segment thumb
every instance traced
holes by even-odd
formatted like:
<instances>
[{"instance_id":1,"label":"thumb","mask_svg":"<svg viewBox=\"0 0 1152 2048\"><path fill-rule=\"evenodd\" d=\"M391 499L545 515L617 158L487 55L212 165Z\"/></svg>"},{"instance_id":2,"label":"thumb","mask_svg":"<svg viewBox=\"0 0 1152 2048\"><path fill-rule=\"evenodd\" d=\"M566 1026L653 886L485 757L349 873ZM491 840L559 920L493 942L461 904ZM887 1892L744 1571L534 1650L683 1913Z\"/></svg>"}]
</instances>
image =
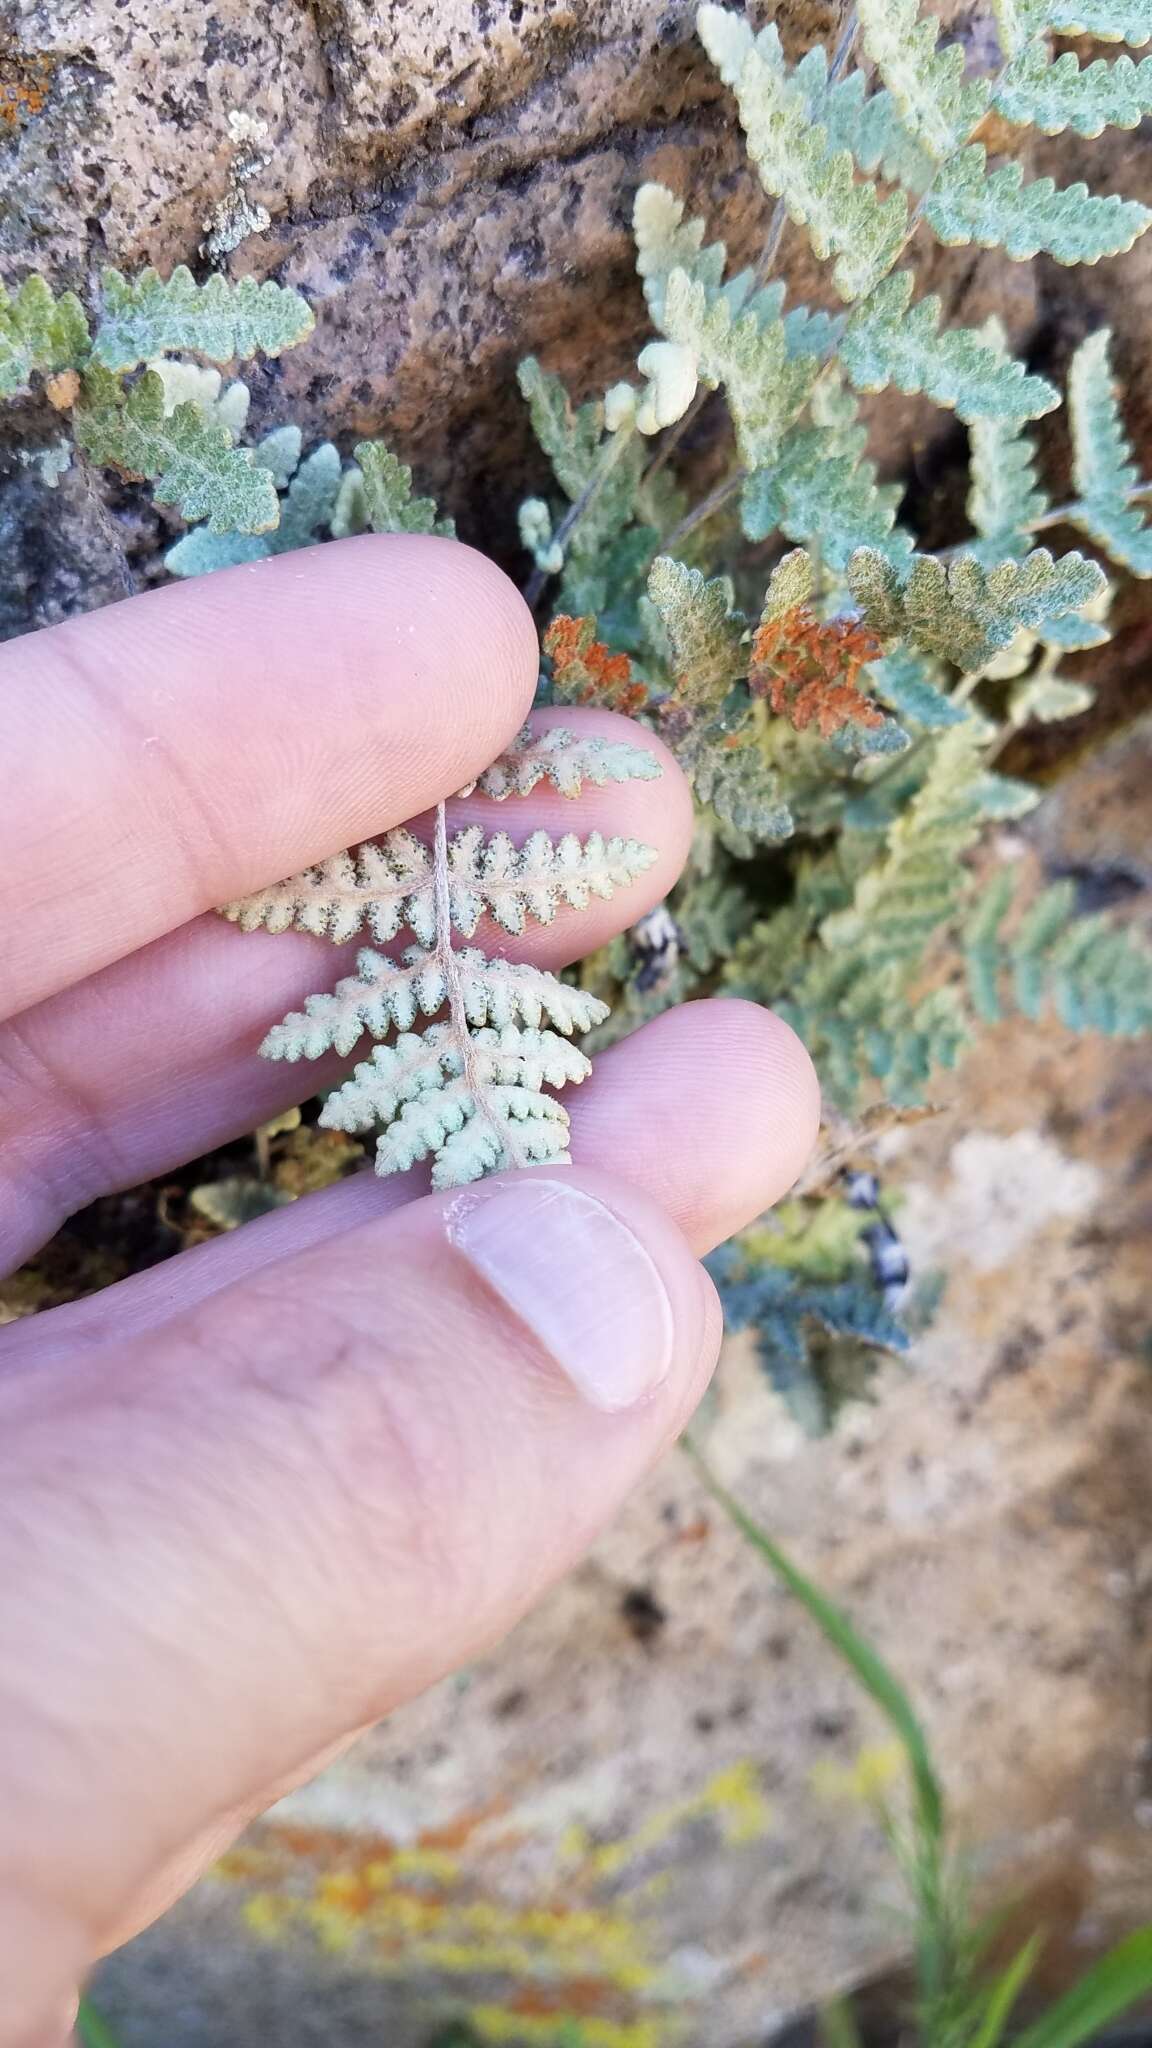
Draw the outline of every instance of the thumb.
<instances>
[{"instance_id":1,"label":"thumb","mask_svg":"<svg viewBox=\"0 0 1152 2048\"><path fill-rule=\"evenodd\" d=\"M248 1276L141 1339L0 1382L0 1641L9 1644L0 1696L0 1956L39 1973L18 2006L22 2033L0 2032L2 2048L34 2035L65 2003L78 1952L90 1960L152 1916L191 1875L198 1850L297 1779L331 1746L490 1644L573 1561L683 1425L715 1360L721 1321L712 1288L673 1224L640 1193L593 1173L559 1170L510 1175L428 1199ZM27 1938L30 1899L59 1935L38 1942Z\"/></svg>"}]
</instances>

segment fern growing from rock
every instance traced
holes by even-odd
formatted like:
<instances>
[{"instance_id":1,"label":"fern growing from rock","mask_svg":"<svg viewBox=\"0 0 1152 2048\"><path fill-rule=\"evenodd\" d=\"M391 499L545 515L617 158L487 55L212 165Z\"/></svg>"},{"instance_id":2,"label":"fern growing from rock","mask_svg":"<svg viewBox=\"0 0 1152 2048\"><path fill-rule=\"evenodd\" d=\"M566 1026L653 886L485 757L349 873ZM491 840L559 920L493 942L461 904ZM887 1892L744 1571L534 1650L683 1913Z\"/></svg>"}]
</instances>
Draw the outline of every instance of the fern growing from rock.
<instances>
[{"instance_id":1,"label":"fern growing from rock","mask_svg":"<svg viewBox=\"0 0 1152 2048\"><path fill-rule=\"evenodd\" d=\"M693 783L699 815L691 863L668 904L583 969L580 989L487 955L471 942L484 915L507 930L627 877L640 851L566 837L556 845L440 830L435 850L400 832L229 909L239 921L375 940L358 971L270 1030L265 1051L288 1060L351 1052L365 1031L382 1042L324 1107L325 1121L359 1130L382 1120L381 1163L390 1168L431 1150L440 1179L564 1149L563 1115L546 1090L581 1076L572 1030L604 1038L685 997L723 987L778 1007L808 1039L830 1102L862 1130L871 1103L915 1103L983 1026L1011 1007L1079 1029L1148 1030L1152 953L1121 922L1079 917L1069 884L1028 888L981 850L994 826L1014 831L1037 792L1001 769L1002 750L1023 727L1078 717L1093 701L1075 658L1108 640L1109 572L1152 579L1152 533L1104 329L1088 333L1071 359L1066 395L1072 495L1054 503L1046 488L1034 425L1060 409L1061 390L1011 353L999 322L956 326L920 280L929 242L1070 264L1120 260L1152 219L1133 197L1031 175L999 147L1034 133L1091 137L1152 115L1152 57L1057 51L1064 32L1141 49L1152 41L1150 0L995 0L994 53L978 77L915 0L862 0L833 52L818 46L790 64L774 26L755 33L739 12L706 4L698 28L773 211L758 261L742 271L681 195L651 181L633 199L637 273L651 323L632 376L579 403L532 357L518 376L543 461L519 517L529 600L541 609L545 696L623 711L661 733ZM397 453L378 440L305 449L291 422L252 438L243 362L305 341L313 315L292 291L177 272L106 273L91 306L34 276L0 299L0 395L42 391L53 430L40 459L49 484L74 445L83 460L142 478L192 524L165 556L171 574L188 577L363 531L450 532ZM853 1236L835 1273L806 1266L798 1237L775 1262L755 1236L717 1264L737 1316L758 1322L798 1408L816 1413L801 1331L821 1327L888 1344L893 1323ZM968 532L940 556L924 551L869 448L869 402L885 391L915 396L948 413L969 440ZM492 798L642 771L643 748L612 757L549 731L522 742L481 781ZM715 391L726 404L735 459L696 502L678 463L686 430ZM773 268L789 222L827 270L824 305L794 304ZM1081 548L1047 545L1071 528Z\"/></svg>"}]
</instances>

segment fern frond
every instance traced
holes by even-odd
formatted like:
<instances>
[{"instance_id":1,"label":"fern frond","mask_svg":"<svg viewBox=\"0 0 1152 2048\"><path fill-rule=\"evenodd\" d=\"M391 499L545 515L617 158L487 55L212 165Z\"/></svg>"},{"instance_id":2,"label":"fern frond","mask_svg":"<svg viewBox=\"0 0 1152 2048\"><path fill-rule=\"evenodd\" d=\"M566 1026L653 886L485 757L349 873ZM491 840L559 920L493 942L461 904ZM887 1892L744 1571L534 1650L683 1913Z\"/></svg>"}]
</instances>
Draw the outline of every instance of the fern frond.
<instances>
[{"instance_id":1,"label":"fern frond","mask_svg":"<svg viewBox=\"0 0 1152 2048\"><path fill-rule=\"evenodd\" d=\"M281 503L278 526L266 534L215 534L209 529L198 527L178 541L165 554L165 564L170 572L184 579L314 545L326 537L341 484L342 465L339 452L332 443L323 443L300 464ZM252 450L254 462L261 467L270 467L263 458L264 443Z\"/></svg>"},{"instance_id":2,"label":"fern frond","mask_svg":"<svg viewBox=\"0 0 1152 2048\"><path fill-rule=\"evenodd\" d=\"M1067 51L1053 59L1044 43L1030 43L1016 56L996 91L994 105L1002 117L1016 124L1033 126L1049 136L1070 130L1092 139L1109 126L1133 130L1152 110L1152 57L1135 63L1126 54L1112 61L1098 59L1081 68L1074 53Z\"/></svg>"},{"instance_id":3,"label":"fern frond","mask_svg":"<svg viewBox=\"0 0 1152 2048\"><path fill-rule=\"evenodd\" d=\"M357 974L341 979L333 992L310 995L303 1010L291 1013L269 1031L259 1050L266 1057L288 1061L318 1058L330 1051L348 1055L365 1032L381 1040L393 1029L408 1032L419 1015L434 1017L448 998L447 976L440 956L426 947L410 946L399 963L366 948L357 955ZM593 995L527 963L487 957L477 949L466 948L453 954L453 967L468 1024L501 1028L517 1022L537 1030L545 1021L566 1034L588 1031L606 1020L609 1007Z\"/></svg>"},{"instance_id":4,"label":"fern frond","mask_svg":"<svg viewBox=\"0 0 1152 2048\"><path fill-rule=\"evenodd\" d=\"M433 1155L432 1185L440 1189L461 1185L503 1166L567 1162L568 1116L562 1107L542 1089L582 1081L591 1070L588 1058L556 1034L525 1031L511 1025L503 1031L483 1030L471 1034L465 1052L450 1025L433 1025L421 1036L402 1034L395 1046L379 1046L326 1101L319 1120L327 1128L362 1132L382 1122L386 1127L377 1142L377 1170L381 1175L404 1170Z\"/></svg>"},{"instance_id":5,"label":"fern frond","mask_svg":"<svg viewBox=\"0 0 1152 2048\"><path fill-rule=\"evenodd\" d=\"M831 913L820 925L823 946L889 967L902 959L921 959L932 939L945 927L968 885L961 857L978 839L983 817L976 784L982 771L983 722L970 718L934 739L929 770L917 795L889 829L885 858L868 867L857 881L850 908Z\"/></svg>"},{"instance_id":6,"label":"fern frond","mask_svg":"<svg viewBox=\"0 0 1152 2048\"><path fill-rule=\"evenodd\" d=\"M1037 674L1026 678L1012 691L1009 701L1010 720L1013 726L1021 726L1032 721L1047 724L1082 715L1096 700L1096 690L1083 682L1066 679L1041 667Z\"/></svg>"},{"instance_id":7,"label":"fern frond","mask_svg":"<svg viewBox=\"0 0 1152 2048\"><path fill-rule=\"evenodd\" d=\"M963 50L958 43L943 47L938 44L939 22L920 15L918 0L857 0L864 47L892 95L906 127L918 144L939 164L977 127L988 105L988 88L981 82L966 82Z\"/></svg>"},{"instance_id":8,"label":"fern frond","mask_svg":"<svg viewBox=\"0 0 1152 2048\"><path fill-rule=\"evenodd\" d=\"M793 816L782 796L780 780L761 746L752 741L741 744L717 744L701 749L690 773L696 795L702 803L710 805L721 822L742 838L758 844L778 843L790 837L795 829Z\"/></svg>"},{"instance_id":9,"label":"fern frond","mask_svg":"<svg viewBox=\"0 0 1152 2048\"><path fill-rule=\"evenodd\" d=\"M260 283L249 276L233 282L216 272L203 284L197 284L188 268L180 265L166 281L149 267L130 280L111 267L102 272L102 307L93 346L94 359L108 370L124 372L167 352L192 353L218 365L262 354L275 357L304 340L314 328L314 315L302 296L271 281Z\"/></svg>"},{"instance_id":10,"label":"fern frond","mask_svg":"<svg viewBox=\"0 0 1152 2048\"><path fill-rule=\"evenodd\" d=\"M90 353L89 323L79 299L69 291L56 298L42 277L33 272L13 294L0 287L0 397L9 397L26 388L34 372L44 375L81 367Z\"/></svg>"},{"instance_id":11,"label":"fern frond","mask_svg":"<svg viewBox=\"0 0 1152 2048\"><path fill-rule=\"evenodd\" d=\"M296 424L291 422L271 430L256 443L253 450L253 459L271 474L279 491L287 488L300 465L303 445L302 431ZM235 380L222 396L221 404L227 408L230 395L238 386L240 380ZM243 422L234 430L239 433ZM321 444L326 448L332 444Z\"/></svg>"},{"instance_id":12,"label":"fern frond","mask_svg":"<svg viewBox=\"0 0 1152 2048\"><path fill-rule=\"evenodd\" d=\"M760 43L739 33L744 24L719 6L703 5L696 18L701 39L721 74L734 90L750 154L767 192L782 199L792 220L806 227L818 258L834 257L833 280L841 296L849 302L866 295L896 259L908 230L908 205L900 191L883 200L874 185L856 180L850 151L832 149L825 130L812 122L804 90L766 55Z\"/></svg>"},{"instance_id":13,"label":"fern frond","mask_svg":"<svg viewBox=\"0 0 1152 2048\"><path fill-rule=\"evenodd\" d=\"M250 450L234 447L229 429L205 419L195 406L186 404L167 415L163 383L149 371L127 392L110 371L94 366L85 373L81 398L73 411L77 443L93 462L116 468L129 477L149 478L158 502L176 504L187 520L206 519L213 534L256 533L275 527L280 509L271 474L254 463Z\"/></svg>"},{"instance_id":14,"label":"fern frond","mask_svg":"<svg viewBox=\"0 0 1152 2048\"><path fill-rule=\"evenodd\" d=\"M812 353L790 354L784 323L777 317L764 325L754 310L734 316L730 302L721 296L709 300L705 285L679 269L668 277L664 297L663 326L670 342L649 347L678 346L689 353L697 375L712 387L725 387L741 460L750 467L771 460L782 432L803 405L816 378L820 363Z\"/></svg>"},{"instance_id":15,"label":"fern frond","mask_svg":"<svg viewBox=\"0 0 1152 2048\"><path fill-rule=\"evenodd\" d=\"M574 409L560 377L544 370L536 359L528 356L519 363L517 375L521 392L527 403L534 434L567 496L575 502L589 482L599 456L602 433L602 409L591 401Z\"/></svg>"},{"instance_id":16,"label":"fern frond","mask_svg":"<svg viewBox=\"0 0 1152 2048\"><path fill-rule=\"evenodd\" d=\"M1047 381L1026 372L1022 365L970 329L940 329L941 301L933 294L912 305L913 278L908 271L900 271L881 281L848 321L841 349L841 364L854 387L861 392L880 391L892 385L909 394L922 392L939 405L955 410L966 423L990 416L1017 421L1041 416L1059 405L1059 394Z\"/></svg>"},{"instance_id":17,"label":"fern frond","mask_svg":"<svg viewBox=\"0 0 1152 2048\"><path fill-rule=\"evenodd\" d=\"M460 798L477 791L500 802L511 796L528 796L541 781L548 781L563 797L576 798L586 783L601 787L609 783L660 778L661 768L652 751L626 742L587 734L579 735L561 726L533 727L527 724L503 753L477 779L456 793Z\"/></svg>"},{"instance_id":18,"label":"fern frond","mask_svg":"<svg viewBox=\"0 0 1152 2048\"><path fill-rule=\"evenodd\" d=\"M972 554L963 554L947 566L932 557L916 556L906 580L875 550L861 549L848 562L848 584L867 624L885 641L904 640L921 651L956 664L970 674L983 667L1024 628L1040 633L1048 622L1083 608L1101 593L1105 580L1098 566L1073 551L1055 560L1047 550L1036 549L1020 562L1006 561L987 571Z\"/></svg>"},{"instance_id":19,"label":"fern frond","mask_svg":"<svg viewBox=\"0 0 1152 2048\"><path fill-rule=\"evenodd\" d=\"M1130 249L1152 222L1152 212L1134 200L1092 194L1082 181L1059 189L1049 176L1025 181L1022 165L1011 160L989 174L986 170L987 153L982 144L973 144L942 166L923 204L923 214L939 240L947 246L973 244L988 248L1002 248L1014 260L1027 260L1044 251L1063 265L1090 264Z\"/></svg>"},{"instance_id":20,"label":"fern frond","mask_svg":"<svg viewBox=\"0 0 1152 2048\"><path fill-rule=\"evenodd\" d=\"M884 88L867 96L865 72L853 68L829 85L827 51L818 43L799 60L792 77L804 90L811 120L825 129L831 150L850 150L859 169L869 175L880 172L884 178L915 194L921 192L934 176L934 160L907 129L893 95Z\"/></svg>"},{"instance_id":21,"label":"fern frond","mask_svg":"<svg viewBox=\"0 0 1152 2048\"><path fill-rule=\"evenodd\" d=\"M1122 1037L1143 1035L1152 1029L1152 950L1139 933L1115 924L1107 915L1076 916L1075 884L1063 880L1042 891L1007 936L1003 928L1014 908L1015 880L1007 870L991 882L966 924L963 944L971 1001L984 1021L995 1022L1005 1013L1004 990L1010 987L1016 1007L1035 1021L1050 1007L1068 1029Z\"/></svg>"},{"instance_id":22,"label":"fern frond","mask_svg":"<svg viewBox=\"0 0 1152 2048\"><path fill-rule=\"evenodd\" d=\"M553 664L553 701L566 704L590 704L632 715L647 704L648 685L634 676L628 655L612 653L605 642L596 639L596 620L590 616L573 618L562 612L554 617L544 636L543 647Z\"/></svg>"},{"instance_id":23,"label":"fern frond","mask_svg":"<svg viewBox=\"0 0 1152 2048\"><path fill-rule=\"evenodd\" d=\"M987 568L1010 557L1017 558L1028 552L1030 526L1044 515L1049 502L1037 483L1035 447L1019 420L985 419L974 421L970 429L971 483L966 512L979 538L970 551ZM1003 332L998 322L988 324L993 346L1003 346Z\"/></svg>"},{"instance_id":24,"label":"fern frond","mask_svg":"<svg viewBox=\"0 0 1152 2048\"><path fill-rule=\"evenodd\" d=\"M543 1089L582 1082L592 1069L588 1058L561 1035L513 1026L473 1031L462 1048L451 1023L430 1026L422 1035L401 1034L394 1045L378 1047L326 1101L319 1120L324 1127L358 1132L386 1125L377 1147L379 1172L403 1171L429 1154L439 1154L432 1175L434 1187L459 1185L503 1164L567 1161L567 1114ZM508 1152L508 1125L517 1124L515 1150Z\"/></svg>"},{"instance_id":25,"label":"fern frond","mask_svg":"<svg viewBox=\"0 0 1152 2048\"><path fill-rule=\"evenodd\" d=\"M676 702L698 711L717 712L734 683L747 673L748 653L743 643L746 621L734 607L731 583L723 577L706 580L702 573L667 556L658 556L648 577L648 593L666 637L674 676Z\"/></svg>"},{"instance_id":26,"label":"fern frond","mask_svg":"<svg viewBox=\"0 0 1152 2048\"><path fill-rule=\"evenodd\" d=\"M833 1335L850 1336L876 1349L897 1353L907 1351L910 1337L884 1303L883 1296L864 1274L836 1281L820 1281L782 1265L749 1257L738 1239L710 1255L705 1262L723 1303L726 1327L731 1331L752 1330L759 1362L770 1383L806 1429L817 1434L829 1425L828 1397L820 1382L811 1356L809 1331L813 1323Z\"/></svg>"},{"instance_id":27,"label":"fern frond","mask_svg":"<svg viewBox=\"0 0 1152 2048\"><path fill-rule=\"evenodd\" d=\"M486 912L507 932L520 933L529 918L549 925L561 904L584 910L594 896L606 899L646 871L655 857L652 849L634 841L592 833L583 841L571 833L554 842L544 832L533 833L519 850L505 833L486 837L478 825L456 832L448 847L448 891L453 928L471 938ZM245 930L297 928L337 940L350 939L367 926L382 944L407 925L424 944L432 944L436 930L433 860L428 848L402 827L360 847L358 857L344 852L268 889L224 906L221 913Z\"/></svg>"},{"instance_id":28,"label":"fern frond","mask_svg":"<svg viewBox=\"0 0 1152 2048\"><path fill-rule=\"evenodd\" d=\"M592 400L574 409L560 378L544 370L535 358L525 358L518 364L517 377L537 439L567 497L574 504L588 491L594 491L573 537L573 550L592 557L629 523L633 516L641 471L646 459L642 440L632 435L624 448L610 447L617 437L605 434L604 402ZM605 458L610 451L614 457L610 466Z\"/></svg>"},{"instance_id":29,"label":"fern frond","mask_svg":"<svg viewBox=\"0 0 1152 2048\"><path fill-rule=\"evenodd\" d=\"M380 441L363 441L355 447L355 457L362 481L364 515L366 526L376 533L409 533L454 536L454 521L438 518L436 504L431 498L413 496L411 467L400 462Z\"/></svg>"},{"instance_id":30,"label":"fern frond","mask_svg":"<svg viewBox=\"0 0 1152 2048\"><path fill-rule=\"evenodd\" d=\"M1152 530L1128 499L1142 483L1121 417L1109 361L1110 330L1102 329L1089 336L1075 352L1069 376L1069 405L1073 442L1073 475L1079 502L1070 512L1070 519L1114 559L1140 578L1152 577Z\"/></svg>"}]
</instances>

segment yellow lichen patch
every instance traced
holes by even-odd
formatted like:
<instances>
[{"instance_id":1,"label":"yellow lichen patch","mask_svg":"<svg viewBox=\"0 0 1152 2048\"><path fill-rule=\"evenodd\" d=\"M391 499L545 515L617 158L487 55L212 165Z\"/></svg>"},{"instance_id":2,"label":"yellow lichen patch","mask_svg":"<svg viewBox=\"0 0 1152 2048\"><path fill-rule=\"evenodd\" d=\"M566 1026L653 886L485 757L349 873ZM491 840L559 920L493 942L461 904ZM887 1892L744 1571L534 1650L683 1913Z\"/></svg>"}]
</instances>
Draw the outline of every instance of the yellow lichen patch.
<instances>
[{"instance_id":1,"label":"yellow lichen patch","mask_svg":"<svg viewBox=\"0 0 1152 2048\"><path fill-rule=\"evenodd\" d=\"M684 1831L706 1825L733 1849L761 1838L770 1822L755 1763L745 1759L713 1775L697 1792L658 1811L620 1841L598 1844L585 1829L570 1829L552 1841L549 1878L535 1878L528 1898L515 1861L525 1839L498 1803L472 1809L404 1847L329 1830L266 1825L222 1861L215 1874L249 1892L243 1914L260 1938L296 1943L302 1935L330 1954L354 1953L358 1964L394 1979L429 1974L465 1990L466 1979L503 1980L506 2001L487 2004L472 2022L489 2040L557 2041L557 2028L578 2021L581 2048L651 2048L667 2038L678 1990L653 1957L654 1902L683 1862Z\"/></svg>"},{"instance_id":2,"label":"yellow lichen patch","mask_svg":"<svg viewBox=\"0 0 1152 2048\"><path fill-rule=\"evenodd\" d=\"M743 1760L719 1772L696 1794L655 1813L639 1829L615 1843L594 1849L579 1830L569 1830L565 1840L570 1852L576 1852L597 1880L616 1879L638 1860L667 1844L684 1826L698 1820L712 1820L718 1824L724 1840L734 1846L760 1839L770 1825L770 1810L761 1790L758 1768L751 1760Z\"/></svg>"}]
</instances>

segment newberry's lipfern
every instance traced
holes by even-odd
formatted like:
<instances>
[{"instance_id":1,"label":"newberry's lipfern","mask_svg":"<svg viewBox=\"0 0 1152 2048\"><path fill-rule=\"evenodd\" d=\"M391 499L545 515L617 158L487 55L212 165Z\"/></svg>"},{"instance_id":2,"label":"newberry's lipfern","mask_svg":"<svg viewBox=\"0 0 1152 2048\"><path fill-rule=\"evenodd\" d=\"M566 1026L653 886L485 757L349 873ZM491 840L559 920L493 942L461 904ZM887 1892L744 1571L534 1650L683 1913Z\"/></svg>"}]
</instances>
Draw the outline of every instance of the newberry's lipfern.
<instances>
[{"instance_id":1,"label":"newberry's lipfern","mask_svg":"<svg viewBox=\"0 0 1152 2048\"><path fill-rule=\"evenodd\" d=\"M455 933L472 940L485 917L515 936L531 921L549 925L562 905L582 911L593 897L606 898L644 872L654 856L650 847L617 837L533 834L518 848L505 832L488 835L476 825L449 834L445 804L439 805L431 847L401 828L223 909L243 930L298 928L342 943L367 930L383 946L405 929L417 939L396 958L365 949L359 956L356 973L271 1028L261 1049L267 1057L292 1061L351 1051L366 1034L377 1041L371 1055L326 1099L320 1120L327 1128L361 1132L383 1127L376 1146L377 1172L389 1175L431 1156L433 1186L450 1187L498 1169L567 1161L568 1114L549 1091L585 1079L591 1064L570 1037L605 1021L607 1005L538 968L455 945ZM507 751L460 795L478 791L497 801L529 793L543 780L573 799L584 785L650 778L660 770L650 750L549 727L523 730Z\"/></svg>"},{"instance_id":2,"label":"newberry's lipfern","mask_svg":"<svg viewBox=\"0 0 1152 2048\"><path fill-rule=\"evenodd\" d=\"M1066 390L1072 496L1051 502L1034 425L1061 407L1057 384L1013 355L1000 322L958 326L921 280L929 243L1089 265L1121 258L1152 220L1130 195L1030 173L1016 152L1029 133L1091 137L1152 115L1152 57L1127 55L1152 43L1152 0L994 0L979 74L916 0L859 0L836 41L789 62L777 31L714 4L699 10L701 63L712 62L773 213L755 261L733 271L723 242L663 184L641 184L632 207L638 277L651 324L631 377L575 404L558 376L529 356L518 378L544 461L519 515L529 601L541 611L545 699L624 712L661 734L694 787L698 825L686 873L669 900L583 969L577 988L479 944L621 886L645 857L627 842L438 828L434 845L400 830L228 908L238 923L367 940L356 969L268 1032L268 1056L300 1061L380 1042L324 1107L324 1122L357 1131L382 1125L378 1161L386 1171L431 1152L439 1181L563 1152L566 1126L552 1092L586 1071L573 1032L604 1038L685 997L725 988L781 1009L811 1046L832 1111L863 1133L876 1103L915 1104L979 1029L1011 1007L1079 1029L1148 1030L1152 954L1111 917L1080 918L1070 884L1022 883L981 849L992 827L1015 829L1037 792L1002 770L1002 751L1022 728L1079 717L1094 698L1076 657L1108 640L1109 574L1152 578L1152 532L1105 328L1089 332L1073 354ZM42 394L45 438L38 462L50 486L70 455L142 479L193 523L165 557L183 578L361 532L450 533L400 457L377 440L305 448L292 423L250 435L243 363L304 341L313 315L296 292L178 270L168 279L107 271L90 304L33 276L0 299L0 394ZM833 1192L779 1245L755 1233L716 1264L737 1320L754 1322L776 1381L809 1419L827 1410L808 1363L813 1330L892 1348L893 1303L877 1298L862 1234L840 1230L836 1262L824 1263ZM872 397L891 391L927 400L967 435L972 482L950 548L927 553L869 442ZM654 755L551 727L524 736L478 782L490 800L654 772ZM713 392L726 405L733 458L698 500L681 472L682 436ZM774 268L788 226L827 268L822 306L798 304ZM1096 38L1104 54L1056 49L1064 34ZM1049 545L1071 528L1082 548Z\"/></svg>"}]
</instances>

